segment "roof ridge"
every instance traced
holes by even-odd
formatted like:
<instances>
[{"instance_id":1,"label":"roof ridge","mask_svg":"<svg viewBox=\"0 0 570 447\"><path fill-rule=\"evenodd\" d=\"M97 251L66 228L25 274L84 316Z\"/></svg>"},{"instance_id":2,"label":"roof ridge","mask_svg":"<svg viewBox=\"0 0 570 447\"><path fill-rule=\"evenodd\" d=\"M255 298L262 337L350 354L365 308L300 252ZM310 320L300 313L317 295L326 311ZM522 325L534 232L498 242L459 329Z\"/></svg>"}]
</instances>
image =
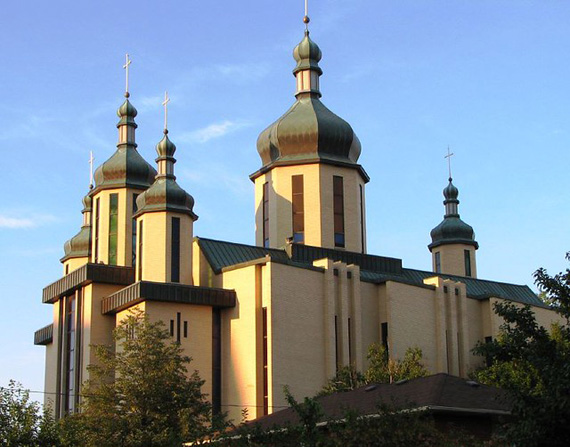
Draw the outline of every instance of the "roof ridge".
<instances>
[{"instance_id":1,"label":"roof ridge","mask_svg":"<svg viewBox=\"0 0 570 447\"><path fill-rule=\"evenodd\" d=\"M228 241L202 237L198 236L195 236L194 239L200 241L205 241L210 242L227 244L251 248L258 249L270 252L272 251L275 252L286 253L285 249L273 248L268 248L255 245L248 244L237 242Z\"/></svg>"},{"instance_id":2,"label":"roof ridge","mask_svg":"<svg viewBox=\"0 0 570 447\"><path fill-rule=\"evenodd\" d=\"M438 276L454 278L458 278L487 283L501 284L506 285L520 287L525 287L531 290L527 284L518 284L486 279L475 278L466 276L457 275L441 273L432 272L424 270L402 267L402 270L406 270L429 274L433 276Z\"/></svg>"}]
</instances>

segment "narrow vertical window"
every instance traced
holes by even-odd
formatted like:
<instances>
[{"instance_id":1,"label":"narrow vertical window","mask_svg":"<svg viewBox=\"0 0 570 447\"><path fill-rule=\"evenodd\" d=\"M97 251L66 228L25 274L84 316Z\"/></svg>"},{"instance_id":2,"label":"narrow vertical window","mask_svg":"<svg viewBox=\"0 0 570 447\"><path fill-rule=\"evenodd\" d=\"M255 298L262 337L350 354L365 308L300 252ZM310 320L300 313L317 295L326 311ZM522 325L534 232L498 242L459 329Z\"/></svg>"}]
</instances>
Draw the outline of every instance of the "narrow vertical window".
<instances>
[{"instance_id":1,"label":"narrow vertical window","mask_svg":"<svg viewBox=\"0 0 570 447\"><path fill-rule=\"evenodd\" d=\"M139 240L138 247L138 280L142 282L143 264L143 222L142 219L139 223L138 240Z\"/></svg>"},{"instance_id":2,"label":"narrow vertical window","mask_svg":"<svg viewBox=\"0 0 570 447\"><path fill-rule=\"evenodd\" d=\"M132 253L132 264L133 268L136 264L136 252L137 244L136 246L137 228L136 220L134 216L138 210L136 201L139 195L139 194L134 193L132 197L132 239L131 238L132 244L131 243Z\"/></svg>"},{"instance_id":3,"label":"narrow vertical window","mask_svg":"<svg viewBox=\"0 0 570 447\"><path fill-rule=\"evenodd\" d=\"M181 313L179 312L177 312L176 323L176 337L177 343L180 343L181 339Z\"/></svg>"},{"instance_id":4,"label":"narrow vertical window","mask_svg":"<svg viewBox=\"0 0 570 447\"><path fill-rule=\"evenodd\" d=\"M360 219L361 241L361 249L362 253L366 253L365 235L365 231L364 202L363 189L363 185L360 184L359 187L360 209Z\"/></svg>"},{"instance_id":5,"label":"narrow vertical window","mask_svg":"<svg viewBox=\"0 0 570 447\"><path fill-rule=\"evenodd\" d=\"M69 274L69 265L68 263L65 267L65 275Z\"/></svg>"},{"instance_id":6,"label":"narrow vertical window","mask_svg":"<svg viewBox=\"0 0 570 447\"><path fill-rule=\"evenodd\" d=\"M487 368L488 367L491 367L493 362L491 356L488 354L487 354L485 359ZM492 336L488 336L486 337L485 338L485 344L493 343L492 342L493 340Z\"/></svg>"},{"instance_id":7,"label":"narrow vertical window","mask_svg":"<svg viewBox=\"0 0 570 447\"><path fill-rule=\"evenodd\" d=\"M174 335L174 320L171 319L170 322L170 336L173 337Z\"/></svg>"},{"instance_id":8,"label":"narrow vertical window","mask_svg":"<svg viewBox=\"0 0 570 447\"><path fill-rule=\"evenodd\" d=\"M388 324L388 322L381 323L381 341L384 348L387 356L389 353L388 332Z\"/></svg>"},{"instance_id":9,"label":"narrow vertical window","mask_svg":"<svg viewBox=\"0 0 570 447\"><path fill-rule=\"evenodd\" d=\"M352 346L351 327L351 318L348 318L348 342L349 360L349 364L352 365Z\"/></svg>"},{"instance_id":10,"label":"narrow vertical window","mask_svg":"<svg viewBox=\"0 0 570 447\"><path fill-rule=\"evenodd\" d=\"M267 308L263 306L262 311L262 321L263 353L263 414L266 415L268 414L268 361L268 319Z\"/></svg>"},{"instance_id":11,"label":"narrow vertical window","mask_svg":"<svg viewBox=\"0 0 570 447\"><path fill-rule=\"evenodd\" d=\"M174 217L172 218L171 235L171 282L180 282L180 218Z\"/></svg>"},{"instance_id":12,"label":"narrow vertical window","mask_svg":"<svg viewBox=\"0 0 570 447\"><path fill-rule=\"evenodd\" d=\"M468 250L464 250L465 271L465 275L469 277L473 276L472 275L471 262L470 251Z\"/></svg>"},{"instance_id":13,"label":"narrow vertical window","mask_svg":"<svg viewBox=\"0 0 570 447\"><path fill-rule=\"evenodd\" d=\"M183 331L184 337L184 338L188 338L188 321L184 321Z\"/></svg>"},{"instance_id":14,"label":"narrow vertical window","mask_svg":"<svg viewBox=\"0 0 570 447\"><path fill-rule=\"evenodd\" d=\"M336 370L338 373L339 367L339 350L338 329L338 318L335 314L334 326L335 346L335 360Z\"/></svg>"},{"instance_id":15,"label":"narrow vertical window","mask_svg":"<svg viewBox=\"0 0 570 447\"><path fill-rule=\"evenodd\" d=\"M345 247L345 239L344 216L344 209L343 178L339 176L333 176L333 198L334 220L334 241L335 247Z\"/></svg>"},{"instance_id":16,"label":"narrow vertical window","mask_svg":"<svg viewBox=\"0 0 570 447\"><path fill-rule=\"evenodd\" d=\"M95 233L94 237L95 241L94 254L94 263L99 263L99 244L100 222L100 198L95 199L95 224L94 229Z\"/></svg>"},{"instance_id":17,"label":"narrow vertical window","mask_svg":"<svg viewBox=\"0 0 570 447\"><path fill-rule=\"evenodd\" d=\"M118 221L118 194L114 193L115 194L110 194L109 221L108 257L108 261L109 265L117 265L117 255Z\"/></svg>"},{"instance_id":18,"label":"narrow vertical window","mask_svg":"<svg viewBox=\"0 0 570 447\"><path fill-rule=\"evenodd\" d=\"M304 243L304 186L303 175L294 175L292 178L292 215L293 237L293 243Z\"/></svg>"},{"instance_id":19,"label":"narrow vertical window","mask_svg":"<svg viewBox=\"0 0 570 447\"><path fill-rule=\"evenodd\" d=\"M440 252L436 252L435 255L435 272L437 273L441 273L441 256Z\"/></svg>"},{"instance_id":20,"label":"narrow vertical window","mask_svg":"<svg viewBox=\"0 0 570 447\"><path fill-rule=\"evenodd\" d=\"M263 204L262 206L263 222L263 245L265 248L269 248L269 187L268 182L265 182L263 186L263 196L262 200Z\"/></svg>"},{"instance_id":21,"label":"narrow vertical window","mask_svg":"<svg viewBox=\"0 0 570 447\"><path fill-rule=\"evenodd\" d=\"M219 414L221 411L222 385L221 369L222 367L221 339L221 312L219 308L213 308L212 311L212 395L212 410L214 414Z\"/></svg>"},{"instance_id":22,"label":"narrow vertical window","mask_svg":"<svg viewBox=\"0 0 570 447\"><path fill-rule=\"evenodd\" d=\"M66 363L65 386L65 409L66 413L73 413L75 410L75 399L76 389L75 385L76 341L76 306L75 293L66 298L65 323L65 343Z\"/></svg>"}]
</instances>

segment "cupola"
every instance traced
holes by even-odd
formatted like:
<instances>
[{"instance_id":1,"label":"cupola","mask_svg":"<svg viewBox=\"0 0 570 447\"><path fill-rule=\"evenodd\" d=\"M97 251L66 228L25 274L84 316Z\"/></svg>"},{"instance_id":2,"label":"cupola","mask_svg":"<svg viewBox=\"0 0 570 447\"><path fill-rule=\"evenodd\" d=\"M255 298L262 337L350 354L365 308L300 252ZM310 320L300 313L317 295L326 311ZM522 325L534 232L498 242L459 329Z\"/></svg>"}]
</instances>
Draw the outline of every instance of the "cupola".
<instances>
[{"instance_id":1,"label":"cupola","mask_svg":"<svg viewBox=\"0 0 570 447\"><path fill-rule=\"evenodd\" d=\"M294 165L319 162L353 167L358 169L365 181L369 179L362 167L357 164L361 151L361 144L350 124L328 109L320 100L321 94L318 80L323 70L318 66L322 56L320 48L310 37L307 29L303 38L292 53L296 63L293 73L296 78L296 100L289 110L260 134L257 141L257 149L263 164L262 168L251 176L252 180L275 166L284 165Z\"/></svg>"},{"instance_id":2,"label":"cupola","mask_svg":"<svg viewBox=\"0 0 570 447\"><path fill-rule=\"evenodd\" d=\"M95 194L98 190L122 187L128 187L138 189L146 189L151 185L156 175L156 170L148 163L143 158L137 151L137 145L135 141L135 129L138 127L134 120L137 114L137 109L129 102L129 94L125 93L126 98L122 105L118 109L117 114L120 119L117 125L119 132L119 140L116 151L107 161L97 168L94 175L95 183L95 188L91 194Z\"/></svg>"},{"instance_id":3,"label":"cupola","mask_svg":"<svg viewBox=\"0 0 570 447\"><path fill-rule=\"evenodd\" d=\"M84 197L83 202L84 207L82 211L83 217L83 223L79 233L78 233L64 244L64 255L59 261L63 263L73 258L81 258L85 257L88 258L90 254L91 242L91 221L92 201L91 197L88 195Z\"/></svg>"}]
</instances>

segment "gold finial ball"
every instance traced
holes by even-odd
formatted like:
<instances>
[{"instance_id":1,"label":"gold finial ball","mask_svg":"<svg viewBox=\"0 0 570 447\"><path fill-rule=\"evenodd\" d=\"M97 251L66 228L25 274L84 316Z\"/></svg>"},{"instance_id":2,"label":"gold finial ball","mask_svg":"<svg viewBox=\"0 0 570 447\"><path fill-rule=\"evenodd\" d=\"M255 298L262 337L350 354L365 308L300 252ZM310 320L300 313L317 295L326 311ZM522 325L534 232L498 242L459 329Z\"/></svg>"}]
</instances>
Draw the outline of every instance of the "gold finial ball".
<instances>
[{"instance_id":1,"label":"gold finial ball","mask_svg":"<svg viewBox=\"0 0 570 447\"><path fill-rule=\"evenodd\" d=\"M310 19L306 14L303 19L303 21L306 25L307 24L310 22Z\"/></svg>"},{"instance_id":2,"label":"gold finial ball","mask_svg":"<svg viewBox=\"0 0 570 447\"><path fill-rule=\"evenodd\" d=\"M124 96L126 97L124 98L129 98L130 96L129 92L125 92Z\"/></svg>"}]
</instances>

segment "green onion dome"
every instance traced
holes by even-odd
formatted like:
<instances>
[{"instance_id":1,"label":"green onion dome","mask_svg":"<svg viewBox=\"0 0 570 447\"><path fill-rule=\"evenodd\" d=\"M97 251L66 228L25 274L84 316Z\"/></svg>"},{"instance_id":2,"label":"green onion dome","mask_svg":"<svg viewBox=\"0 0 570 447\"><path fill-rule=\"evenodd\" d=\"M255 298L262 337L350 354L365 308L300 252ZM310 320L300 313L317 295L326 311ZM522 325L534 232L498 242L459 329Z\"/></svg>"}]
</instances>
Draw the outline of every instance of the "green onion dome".
<instances>
[{"instance_id":1,"label":"green onion dome","mask_svg":"<svg viewBox=\"0 0 570 447\"><path fill-rule=\"evenodd\" d=\"M454 186L450 177L449 183L443 191L446 213L442 222L433 229L430 234L433 242L427 247L431 250L439 246L449 244L460 244L473 245L477 250L478 244L475 240L475 235L472 227L460 219L458 208L459 201L457 198L459 194L458 188Z\"/></svg>"},{"instance_id":2,"label":"green onion dome","mask_svg":"<svg viewBox=\"0 0 570 447\"><path fill-rule=\"evenodd\" d=\"M263 131L259 136L257 142L257 149L262 161L262 168L250 176L253 179L275 166L321 162L358 168L367 182L368 177L361 166L357 164L361 151L361 144L350 124L327 108L320 100L319 79L322 71L318 64L322 56L320 48L309 37L307 30L303 39L294 50L293 55L297 63L293 73L297 79L296 101L287 112Z\"/></svg>"},{"instance_id":3,"label":"green onion dome","mask_svg":"<svg viewBox=\"0 0 570 447\"><path fill-rule=\"evenodd\" d=\"M64 244L64 255L60 260L62 263L72 258L89 257L91 250L91 222L90 217L88 214L86 219L84 217L84 223L78 233ZM83 198L84 207L82 211L83 214L91 213L92 209L92 198L88 195Z\"/></svg>"},{"instance_id":4,"label":"green onion dome","mask_svg":"<svg viewBox=\"0 0 570 447\"><path fill-rule=\"evenodd\" d=\"M193 212L194 198L177 184L173 166L176 161L173 156L176 150L176 146L170 141L167 134L169 132L165 129L165 134L162 140L157 144L156 149L158 156L156 160L159 165L159 171L153 184L144 192L139 195L137 199L137 211L136 216L149 212L168 211L181 213L190 215L194 221L199 217Z\"/></svg>"},{"instance_id":5,"label":"green onion dome","mask_svg":"<svg viewBox=\"0 0 570 447\"><path fill-rule=\"evenodd\" d=\"M122 187L128 187L138 189L147 189L152 183L156 175L156 170L148 163L144 159L136 150L137 144L135 143L134 130L137 126L133 118L137 115L136 109L132 105L127 98L116 113L121 118L117 125L119 129L119 141L116 151L107 161L97 168L94 175L95 183L95 188L92 194L102 189Z\"/></svg>"}]
</instances>

